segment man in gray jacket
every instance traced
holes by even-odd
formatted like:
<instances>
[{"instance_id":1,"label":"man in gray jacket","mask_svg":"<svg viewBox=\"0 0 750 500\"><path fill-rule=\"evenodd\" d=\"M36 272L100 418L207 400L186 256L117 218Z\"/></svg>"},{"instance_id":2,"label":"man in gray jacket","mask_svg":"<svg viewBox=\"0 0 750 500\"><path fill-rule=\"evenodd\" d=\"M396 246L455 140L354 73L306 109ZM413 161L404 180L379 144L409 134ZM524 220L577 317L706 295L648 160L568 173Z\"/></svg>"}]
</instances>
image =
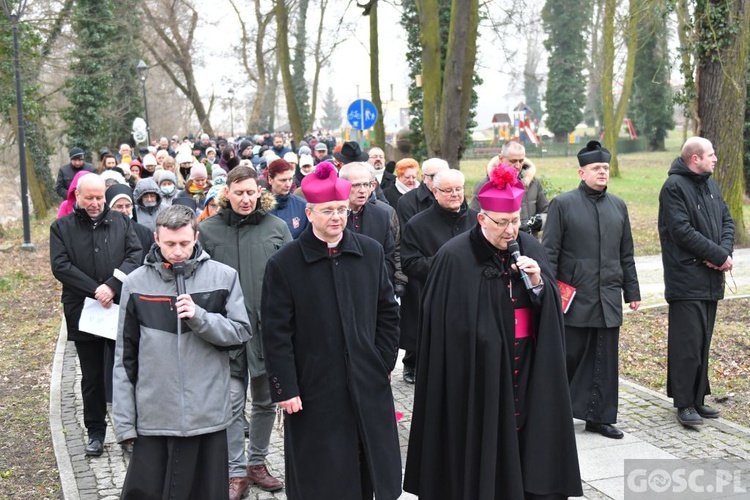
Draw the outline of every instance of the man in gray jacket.
<instances>
[{"instance_id":1,"label":"man in gray jacket","mask_svg":"<svg viewBox=\"0 0 750 500\"><path fill-rule=\"evenodd\" d=\"M255 168L239 165L227 175L227 190L221 201L222 209L218 214L205 220L200 226L200 242L213 259L237 270L245 301L245 306L255 334L245 349L233 350L230 359L231 377L232 422L227 431L229 458L229 499L236 500L242 498L250 485L255 484L265 491L274 491L282 489L284 484L269 472L265 463L276 413L276 405L272 402L260 334L260 313L261 291L268 258L284 244L293 240L286 221L268 213L277 201L272 193L261 194ZM245 452L244 415L248 382L250 387L252 406L249 421L249 448Z\"/></svg>"},{"instance_id":2,"label":"man in gray jacket","mask_svg":"<svg viewBox=\"0 0 750 500\"><path fill-rule=\"evenodd\" d=\"M147 256L144 265L129 275L123 287L115 358L113 408L114 431L119 443L135 445L120 498L228 498L227 444L226 431L231 419L229 350L249 340L250 326L237 273L229 267L211 260L198 243L196 217L191 209L180 205L167 208L156 219L156 244Z\"/></svg>"}]
</instances>

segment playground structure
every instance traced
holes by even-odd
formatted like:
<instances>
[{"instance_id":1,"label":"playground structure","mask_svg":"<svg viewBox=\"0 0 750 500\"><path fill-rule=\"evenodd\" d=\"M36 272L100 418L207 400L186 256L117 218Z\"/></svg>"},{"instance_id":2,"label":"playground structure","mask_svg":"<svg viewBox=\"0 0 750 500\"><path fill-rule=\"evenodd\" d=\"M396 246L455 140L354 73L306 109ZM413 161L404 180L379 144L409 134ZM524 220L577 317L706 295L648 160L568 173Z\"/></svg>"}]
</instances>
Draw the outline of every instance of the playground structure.
<instances>
[{"instance_id":1,"label":"playground structure","mask_svg":"<svg viewBox=\"0 0 750 500\"><path fill-rule=\"evenodd\" d=\"M535 123L530 119L534 112L525 103L521 102L509 113L496 113L493 117L492 121L494 130L494 141L495 145L500 145L508 140L515 139L524 144L532 144L537 146L541 143L536 131Z\"/></svg>"}]
</instances>

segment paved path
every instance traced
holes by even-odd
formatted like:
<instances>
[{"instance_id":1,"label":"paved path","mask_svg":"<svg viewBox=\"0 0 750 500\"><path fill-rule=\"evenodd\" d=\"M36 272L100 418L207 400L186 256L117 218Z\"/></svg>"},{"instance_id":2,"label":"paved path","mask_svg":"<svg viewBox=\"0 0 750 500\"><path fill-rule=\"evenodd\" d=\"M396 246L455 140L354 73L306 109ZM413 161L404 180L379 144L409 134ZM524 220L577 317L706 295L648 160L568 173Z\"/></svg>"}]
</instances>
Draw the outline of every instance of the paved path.
<instances>
[{"instance_id":1,"label":"paved path","mask_svg":"<svg viewBox=\"0 0 750 500\"><path fill-rule=\"evenodd\" d=\"M709 420L699 430L685 429L676 421L671 402L666 396L621 379L619 426L626 434L623 440L612 440L583 431L583 422L576 421L575 426L585 499L625 498L625 459L672 459L672 463L678 463L673 459L723 459L727 470L732 474L729 481L722 471L715 478L710 471L717 465L706 466L705 477L714 479L700 484L716 489L715 494L699 498L724 497L744 489L750 491L750 429L721 419ZM57 345L50 390L50 424L62 487L64 500L116 500L127 469L127 463L110 431L107 437L104 456L97 458L86 458L83 453L85 436L80 389L80 371L73 343L66 342L63 330ZM637 265L644 307L663 305L663 288L660 256L637 258ZM403 458L405 458L413 399L413 387L402 382L400 362L393 376L393 391L397 410L405 413L398 426ZM727 293L727 298L750 295L750 248L735 251L736 268L733 272L737 293ZM283 474L283 439L279 427L273 433L268 461L270 469L277 474ZM283 492L271 494L252 487L249 498L253 500L285 499ZM644 485L646 476L629 475L635 488ZM646 471L652 476L660 474L661 462ZM630 490L627 498L654 498L652 494L635 497ZM750 498L750 493L741 493L731 498ZM414 495L404 494L401 500L415 500ZM678 498L698 498L683 494Z\"/></svg>"}]
</instances>

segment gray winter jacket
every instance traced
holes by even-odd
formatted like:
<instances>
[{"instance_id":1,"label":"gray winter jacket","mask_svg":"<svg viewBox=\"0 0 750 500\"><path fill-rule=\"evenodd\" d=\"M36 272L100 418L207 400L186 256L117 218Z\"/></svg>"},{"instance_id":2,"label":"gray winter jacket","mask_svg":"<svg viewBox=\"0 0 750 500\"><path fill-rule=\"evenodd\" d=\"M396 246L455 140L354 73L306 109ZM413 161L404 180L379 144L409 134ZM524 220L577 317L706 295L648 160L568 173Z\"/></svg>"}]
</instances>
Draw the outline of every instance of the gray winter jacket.
<instances>
[{"instance_id":1,"label":"gray winter jacket","mask_svg":"<svg viewBox=\"0 0 750 500\"><path fill-rule=\"evenodd\" d=\"M162 203L162 194L155 180L151 177L140 180L137 184L133 192L135 220L139 223L147 227L152 231L155 231L155 222L158 215L165 207ZM148 193L153 193L157 195L156 207L145 207L142 200L142 196Z\"/></svg>"},{"instance_id":2,"label":"gray winter jacket","mask_svg":"<svg viewBox=\"0 0 750 500\"><path fill-rule=\"evenodd\" d=\"M192 258L186 262L185 284L196 305L195 317L181 322L181 335L177 334L178 323L175 309L176 289L174 276L155 245L146 258L145 264L130 274L123 285L115 358L112 408L115 435L118 442L142 436L194 436L218 431L227 428L231 417L229 356L228 351L249 340L251 330L237 273L232 268L211 260L198 244Z\"/></svg>"}]
</instances>

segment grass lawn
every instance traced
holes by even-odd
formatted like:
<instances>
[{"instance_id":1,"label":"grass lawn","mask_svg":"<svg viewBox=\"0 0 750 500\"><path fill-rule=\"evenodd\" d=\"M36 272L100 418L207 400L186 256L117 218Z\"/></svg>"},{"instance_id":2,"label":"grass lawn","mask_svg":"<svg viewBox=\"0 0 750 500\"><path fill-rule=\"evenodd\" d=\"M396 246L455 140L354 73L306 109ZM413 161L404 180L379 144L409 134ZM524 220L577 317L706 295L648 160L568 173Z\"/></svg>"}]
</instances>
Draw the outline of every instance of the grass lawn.
<instances>
[{"instance_id":1,"label":"grass lawn","mask_svg":"<svg viewBox=\"0 0 750 500\"><path fill-rule=\"evenodd\" d=\"M610 179L608 190L623 199L628 206L635 245L636 255L652 255L661 253L657 229L658 205L658 196L672 161L678 156L682 140L680 133L673 133L671 139L667 141L668 150L664 152L635 153L618 155L620 173L620 177ZM555 194L576 188L580 182L577 170L578 165L575 156L559 157L531 158L537 168L537 175ZM466 176L467 198L473 195L473 185L486 174L487 160L469 160L461 162L461 168ZM745 227L750 227L750 211L746 204L744 212Z\"/></svg>"}]
</instances>

